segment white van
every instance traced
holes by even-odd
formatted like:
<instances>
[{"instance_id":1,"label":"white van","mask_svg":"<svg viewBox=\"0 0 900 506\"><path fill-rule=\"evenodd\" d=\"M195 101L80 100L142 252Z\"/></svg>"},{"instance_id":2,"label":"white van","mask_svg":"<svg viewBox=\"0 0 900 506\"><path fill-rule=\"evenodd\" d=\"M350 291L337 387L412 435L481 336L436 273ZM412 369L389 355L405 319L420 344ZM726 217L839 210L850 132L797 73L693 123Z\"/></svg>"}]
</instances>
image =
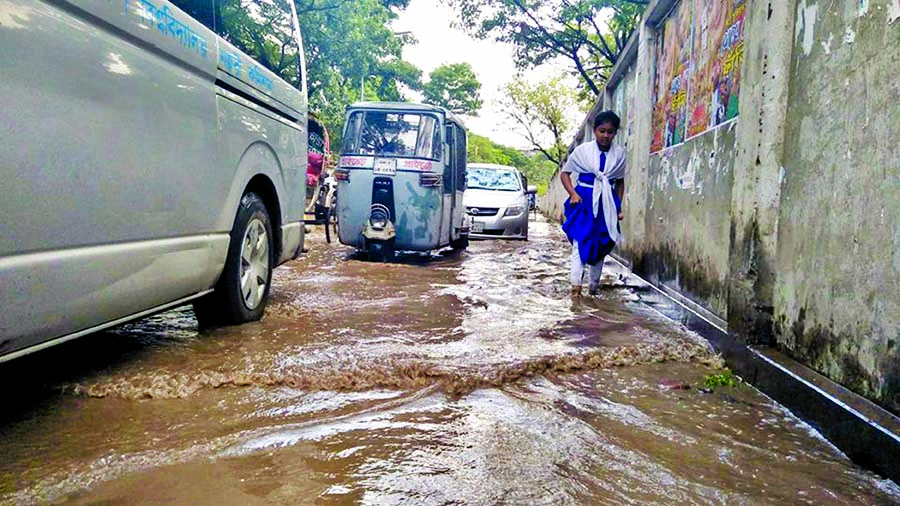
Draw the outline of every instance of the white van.
<instances>
[{"instance_id":1,"label":"white van","mask_svg":"<svg viewBox=\"0 0 900 506\"><path fill-rule=\"evenodd\" d=\"M0 9L0 293L0 362L95 331L192 301L201 323L231 324L260 319L267 303L273 267L296 257L302 248L307 148L307 100L302 42L292 0L1 0Z\"/></svg>"}]
</instances>

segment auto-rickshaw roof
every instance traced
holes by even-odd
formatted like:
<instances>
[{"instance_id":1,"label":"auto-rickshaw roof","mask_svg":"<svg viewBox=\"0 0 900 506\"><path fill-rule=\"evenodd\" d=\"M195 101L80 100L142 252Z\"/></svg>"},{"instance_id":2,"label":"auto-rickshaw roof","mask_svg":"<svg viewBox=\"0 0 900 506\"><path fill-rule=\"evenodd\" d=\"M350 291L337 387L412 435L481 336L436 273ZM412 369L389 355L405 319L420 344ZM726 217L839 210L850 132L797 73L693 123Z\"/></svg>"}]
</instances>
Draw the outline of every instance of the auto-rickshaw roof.
<instances>
[{"instance_id":1,"label":"auto-rickshaw roof","mask_svg":"<svg viewBox=\"0 0 900 506\"><path fill-rule=\"evenodd\" d=\"M455 114L443 107L434 105L408 102L357 102L347 106L347 110L387 110L409 112L435 112L443 114L447 119L452 121L465 128L463 121Z\"/></svg>"}]
</instances>

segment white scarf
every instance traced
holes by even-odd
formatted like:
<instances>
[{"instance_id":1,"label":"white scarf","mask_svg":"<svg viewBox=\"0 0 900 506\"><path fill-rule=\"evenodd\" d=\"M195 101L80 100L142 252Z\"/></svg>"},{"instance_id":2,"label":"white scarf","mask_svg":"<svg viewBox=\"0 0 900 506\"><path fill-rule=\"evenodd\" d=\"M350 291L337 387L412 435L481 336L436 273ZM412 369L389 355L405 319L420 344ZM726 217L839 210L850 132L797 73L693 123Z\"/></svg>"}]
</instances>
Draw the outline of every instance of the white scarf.
<instances>
[{"instance_id":1,"label":"white scarf","mask_svg":"<svg viewBox=\"0 0 900 506\"><path fill-rule=\"evenodd\" d=\"M614 242L619 242L618 215L613 195L613 189L609 179L621 179L625 177L626 155L623 147L613 144L607 153L604 170L600 172L600 158L601 152L595 140L580 144L571 154L562 170L566 172L579 174L588 173L595 175L592 191L592 208L594 217L598 216L601 198L603 203L604 219L610 239ZM572 184L578 184L577 180Z\"/></svg>"}]
</instances>

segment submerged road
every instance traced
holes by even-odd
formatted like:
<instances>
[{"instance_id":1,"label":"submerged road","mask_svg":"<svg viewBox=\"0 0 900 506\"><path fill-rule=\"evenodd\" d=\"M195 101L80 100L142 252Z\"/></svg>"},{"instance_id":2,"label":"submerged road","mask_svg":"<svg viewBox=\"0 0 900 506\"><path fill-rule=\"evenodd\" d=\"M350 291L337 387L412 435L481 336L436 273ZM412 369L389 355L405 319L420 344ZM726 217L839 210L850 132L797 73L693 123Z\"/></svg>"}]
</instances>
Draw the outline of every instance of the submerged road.
<instances>
[{"instance_id":1,"label":"submerged road","mask_svg":"<svg viewBox=\"0 0 900 506\"><path fill-rule=\"evenodd\" d=\"M463 254L401 257L391 264L369 263L344 246L324 243L320 229L308 236L310 254L277 270L268 315L259 323L198 332L191 308L183 308L1 365L0 377L6 393L0 420L0 503L231 504L889 504L900 502L900 488L854 465L803 422L744 383L707 390L703 379L722 372L720 360L702 339L637 300L640 287L625 286L611 264L599 297L573 301L567 296L567 246L557 228L541 220L532 222L530 242L476 242Z\"/></svg>"}]
</instances>

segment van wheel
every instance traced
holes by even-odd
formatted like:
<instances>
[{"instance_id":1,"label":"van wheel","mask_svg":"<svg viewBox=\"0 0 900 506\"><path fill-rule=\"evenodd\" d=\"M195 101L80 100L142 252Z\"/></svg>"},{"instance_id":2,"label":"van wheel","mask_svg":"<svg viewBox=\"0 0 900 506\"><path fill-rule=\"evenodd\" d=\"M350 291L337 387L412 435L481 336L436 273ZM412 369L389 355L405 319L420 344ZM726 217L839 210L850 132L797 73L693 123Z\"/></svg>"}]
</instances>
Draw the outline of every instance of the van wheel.
<instances>
[{"instance_id":1,"label":"van wheel","mask_svg":"<svg viewBox=\"0 0 900 506\"><path fill-rule=\"evenodd\" d=\"M455 251L461 251L467 249L469 245L469 239L468 234L462 235L456 240L451 240L451 248Z\"/></svg>"},{"instance_id":2,"label":"van wheel","mask_svg":"<svg viewBox=\"0 0 900 506\"><path fill-rule=\"evenodd\" d=\"M238 324L261 319L268 301L273 268L273 236L270 221L265 207L261 199L253 193L248 193L242 199L231 234L230 244L223 272L212 293L195 302L194 307L197 318L201 326Z\"/></svg>"}]
</instances>

